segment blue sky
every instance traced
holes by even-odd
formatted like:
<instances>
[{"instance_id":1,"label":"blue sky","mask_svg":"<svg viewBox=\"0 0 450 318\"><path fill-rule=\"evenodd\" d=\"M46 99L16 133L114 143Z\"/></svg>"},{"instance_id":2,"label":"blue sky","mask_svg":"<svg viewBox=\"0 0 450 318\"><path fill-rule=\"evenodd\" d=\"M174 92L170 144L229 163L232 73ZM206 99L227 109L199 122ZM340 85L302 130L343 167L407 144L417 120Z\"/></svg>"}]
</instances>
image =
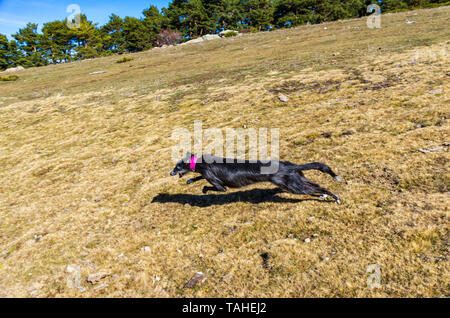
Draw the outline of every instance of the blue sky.
<instances>
[{"instance_id":1,"label":"blue sky","mask_svg":"<svg viewBox=\"0 0 450 318\"><path fill-rule=\"evenodd\" d=\"M77 4L81 9L81 13L86 14L89 20L96 22L102 25L107 22L110 14L114 13L122 17L128 16L141 17L143 9L147 8L151 5L154 5L160 9L167 6L170 0L90 0L71 0L67 1L63 0L0 0L0 34L6 34L10 40L12 35L29 22L35 23L39 24L39 30L43 23L58 20L64 19L71 14L65 11L70 4Z\"/></svg>"}]
</instances>

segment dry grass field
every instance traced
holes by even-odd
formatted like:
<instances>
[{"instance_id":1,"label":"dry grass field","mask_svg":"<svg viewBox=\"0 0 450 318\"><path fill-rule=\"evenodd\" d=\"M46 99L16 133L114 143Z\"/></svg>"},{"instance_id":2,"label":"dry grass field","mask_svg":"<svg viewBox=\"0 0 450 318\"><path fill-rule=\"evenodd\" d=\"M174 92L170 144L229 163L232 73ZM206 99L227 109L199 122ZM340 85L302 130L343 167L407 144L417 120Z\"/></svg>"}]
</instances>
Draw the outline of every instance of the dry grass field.
<instances>
[{"instance_id":1,"label":"dry grass field","mask_svg":"<svg viewBox=\"0 0 450 318\"><path fill-rule=\"evenodd\" d=\"M134 60L117 64L118 56L19 71L17 82L0 82L0 297L441 297L450 297L449 232L449 144L450 140L449 103L449 7L382 15L382 29L369 29L364 18L217 40L126 55ZM274 185L261 184L224 193L201 195L204 181L186 186L186 178L170 177L173 128L193 128L193 120L203 120L203 128L280 128L280 158L298 163L322 161L330 165L346 182L340 183L319 172L306 172L307 176L341 196L342 205L274 191ZM377 264L381 271L381 287L372 289L367 286L369 264ZM184 286L198 271L204 272L207 280L192 289ZM289 96L289 102L280 102L278 94ZM88 75L105 69L105 73Z\"/></svg>"}]
</instances>

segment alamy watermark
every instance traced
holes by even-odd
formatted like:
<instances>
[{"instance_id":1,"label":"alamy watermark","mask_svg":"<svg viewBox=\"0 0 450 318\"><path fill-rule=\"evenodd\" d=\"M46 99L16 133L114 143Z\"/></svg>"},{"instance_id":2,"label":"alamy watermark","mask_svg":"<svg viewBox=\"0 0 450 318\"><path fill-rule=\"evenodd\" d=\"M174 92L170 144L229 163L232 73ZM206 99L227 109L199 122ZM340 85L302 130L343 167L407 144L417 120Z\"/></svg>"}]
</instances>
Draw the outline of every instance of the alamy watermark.
<instances>
[{"instance_id":1,"label":"alamy watermark","mask_svg":"<svg viewBox=\"0 0 450 318\"><path fill-rule=\"evenodd\" d=\"M85 288L81 286L81 270L80 266L76 265L68 265L65 271L69 274L66 280L66 284L69 289L75 289L75 288L83 292L83 291L87 290Z\"/></svg>"},{"instance_id":2,"label":"alamy watermark","mask_svg":"<svg viewBox=\"0 0 450 318\"><path fill-rule=\"evenodd\" d=\"M77 4L71 4L67 6L66 11L68 13L72 13L67 17L66 22L66 24L69 29L78 28L80 27L81 23L81 9L79 5Z\"/></svg>"},{"instance_id":3,"label":"alamy watermark","mask_svg":"<svg viewBox=\"0 0 450 318\"><path fill-rule=\"evenodd\" d=\"M203 125L202 121L194 121L194 129L192 134L190 130L183 128L174 129L172 133L172 139L178 140L178 143L172 147L172 161L176 162L188 152L192 152L198 155L203 153L215 156L205 156L198 160L203 160L208 163L223 163L224 159L227 163L233 162L236 158L238 163L247 160L251 163L256 163L258 160L264 164L261 168L261 174L270 174L278 172L279 144L279 129L277 128L240 128L225 128L224 130L217 128L213 128L203 129ZM248 153L246 150L247 139L248 141ZM269 136L270 131L270 145L268 144ZM204 141L209 142L204 146ZM268 152L270 147L270 157ZM246 159L246 153L248 154Z\"/></svg>"},{"instance_id":4,"label":"alamy watermark","mask_svg":"<svg viewBox=\"0 0 450 318\"><path fill-rule=\"evenodd\" d=\"M380 267L376 264L371 264L367 267L366 272L370 274L367 279L367 287L371 289L378 288L382 287L381 286L381 271Z\"/></svg>"},{"instance_id":5,"label":"alamy watermark","mask_svg":"<svg viewBox=\"0 0 450 318\"><path fill-rule=\"evenodd\" d=\"M413 54L411 60L412 62L425 61L429 61L448 60L449 54L448 55L447 45L443 46L439 49L434 49L430 47L424 47L416 49Z\"/></svg>"},{"instance_id":6,"label":"alamy watermark","mask_svg":"<svg viewBox=\"0 0 450 318\"><path fill-rule=\"evenodd\" d=\"M366 22L368 27L372 29L377 28L381 28L381 7L375 4L370 4L367 8L367 13L369 13L373 12L372 14L367 17L367 21Z\"/></svg>"}]
</instances>

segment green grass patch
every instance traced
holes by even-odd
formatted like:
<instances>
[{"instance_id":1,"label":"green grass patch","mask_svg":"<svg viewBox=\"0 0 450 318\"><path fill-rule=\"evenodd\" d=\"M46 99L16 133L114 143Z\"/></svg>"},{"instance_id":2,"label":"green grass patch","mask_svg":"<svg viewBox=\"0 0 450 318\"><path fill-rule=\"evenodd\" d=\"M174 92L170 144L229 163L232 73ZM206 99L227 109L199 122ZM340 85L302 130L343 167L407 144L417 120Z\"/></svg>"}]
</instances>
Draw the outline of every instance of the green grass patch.
<instances>
[{"instance_id":1,"label":"green grass patch","mask_svg":"<svg viewBox=\"0 0 450 318\"><path fill-rule=\"evenodd\" d=\"M123 58L116 61L116 63L124 63L129 62L133 60L133 58L127 57L123 57Z\"/></svg>"},{"instance_id":2,"label":"green grass patch","mask_svg":"<svg viewBox=\"0 0 450 318\"><path fill-rule=\"evenodd\" d=\"M9 75L7 76L0 76L0 81L17 81L19 78L19 76L15 75Z\"/></svg>"}]
</instances>

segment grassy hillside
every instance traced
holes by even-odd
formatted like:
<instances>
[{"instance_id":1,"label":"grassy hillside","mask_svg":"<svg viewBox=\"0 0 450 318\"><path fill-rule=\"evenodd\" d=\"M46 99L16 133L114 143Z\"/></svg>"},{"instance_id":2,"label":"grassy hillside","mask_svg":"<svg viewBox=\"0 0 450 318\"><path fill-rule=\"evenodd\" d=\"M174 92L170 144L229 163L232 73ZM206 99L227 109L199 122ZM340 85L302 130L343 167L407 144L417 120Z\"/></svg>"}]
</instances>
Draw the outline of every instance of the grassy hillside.
<instances>
[{"instance_id":1,"label":"grassy hillside","mask_svg":"<svg viewBox=\"0 0 450 318\"><path fill-rule=\"evenodd\" d=\"M286 297L343 296L380 297L449 296L449 147L449 7L382 15L382 29L368 29L365 18L244 36L132 54L130 63L116 63L118 56L19 71L17 82L0 82L0 296L51 297L141 297L193 296ZM342 205L276 192L271 184L262 184L221 194L201 195L202 182L186 186L185 179L171 177L171 130L178 127L193 130L193 120L203 120L203 128L280 127L280 158L298 163L325 161L346 181L342 184L318 172L308 172L307 176L341 196ZM377 264L381 270L381 288L368 289L368 265ZM182 288L198 270L206 274L206 280L195 288ZM285 104L277 98L280 93L290 97ZM103 70L108 72L92 75L88 73Z\"/></svg>"}]
</instances>

